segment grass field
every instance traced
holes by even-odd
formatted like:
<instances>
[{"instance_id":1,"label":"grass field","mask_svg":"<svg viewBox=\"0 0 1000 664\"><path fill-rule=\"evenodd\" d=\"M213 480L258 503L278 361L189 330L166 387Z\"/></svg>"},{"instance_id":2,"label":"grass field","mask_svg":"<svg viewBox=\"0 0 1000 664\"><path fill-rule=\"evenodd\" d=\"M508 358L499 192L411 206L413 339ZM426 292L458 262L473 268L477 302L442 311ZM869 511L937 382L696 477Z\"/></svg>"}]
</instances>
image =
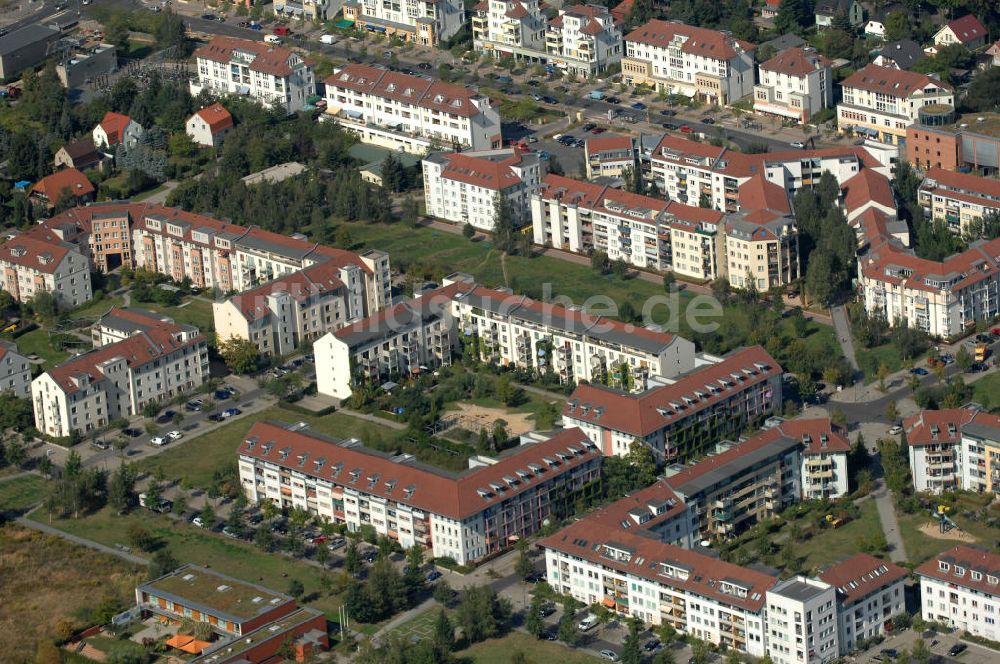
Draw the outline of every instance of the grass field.
<instances>
[{"instance_id":1,"label":"grass field","mask_svg":"<svg viewBox=\"0 0 1000 664\"><path fill-rule=\"evenodd\" d=\"M988 410L992 410L1000 408L1000 373L994 373L979 380L974 383L974 394L973 401L982 405Z\"/></svg>"},{"instance_id":2,"label":"grass field","mask_svg":"<svg viewBox=\"0 0 1000 664\"><path fill-rule=\"evenodd\" d=\"M879 367L884 364L891 372L895 372L903 368L904 361L897 347L891 344L886 344L870 348L864 348L855 340L854 344L855 350L855 356L859 367L864 375L866 384L876 380Z\"/></svg>"},{"instance_id":3,"label":"grass field","mask_svg":"<svg viewBox=\"0 0 1000 664\"><path fill-rule=\"evenodd\" d=\"M269 554L258 549L252 544L230 539L176 520L141 509L120 516L106 509L79 519L53 519L51 525L66 532L91 539L109 546L129 545L128 528L134 524L143 526L168 549L179 561L195 563L247 581L255 582L278 591L285 591L291 579L297 579L303 583L307 595L319 594L310 605L336 616L336 598L323 592L322 580L324 573L319 568L276 554ZM47 522L47 515L40 511L32 514L32 518Z\"/></svg>"},{"instance_id":4,"label":"grass field","mask_svg":"<svg viewBox=\"0 0 1000 664\"><path fill-rule=\"evenodd\" d=\"M97 301L93 301L71 312L69 316L73 318L96 318L106 313L114 307L121 307L124 303L124 299L119 296L106 296Z\"/></svg>"},{"instance_id":5,"label":"grass field","mask_svg":"<svg viewBox=\"0 0 1000 664\"><path fill-rule=\"evenodd\" d=\"M211 303L204 300L193 298L187 298L179 307L165 307L152 303L136 303L137 307L162 314L170 317L179 324L189 324L195 326L203 333L208 333L214 329L214 320Z\"/></svg>"},{"instance_id":6,"label":"grass field","mask_svg":"<svg viewBox=\"0 0 1000 664\"><path fill-rule=\"evenodd\" d=\"M858 543L862 539L871 539L882 533L881 524L874 501L869 500L860 505L861 516L837 529L824 529L808 540L796 542L795 549L800 558L803 558L802 568L806 570L813 569L845 559L861 550Z\"/></svg>"},{"instance_id":7,"label":"grass field","mask_svg":"<svg viewBox=\"0 0 1000 664\"><path fill-rule=\"evenodd\" d=\"M44 361L43 367L47 370L52 368L70 356L68 352L54 348L49 340L48 332L41 327L18 337L15 341L21 354L26 356L34 354Z\"/></svg>"},{"instance_id":8,"label":"grass field","mask_svg":"<svg viewBox=\"0 0 1000 664\"><path fill-rule=\"evenodd\" d=\"M47 481L38 475L27 475L0 482L0 512L10 511L15 512L21 512L42 500L47 494L48 490Z\"/></svg>"},{"instance_id":9,"label":"grass field","mask_svg":"<svg viewBox=\"0 0 1000 664\"><path fill-rule=\"evenodd\" d=\"M439 607L427 610L419 614L414 618L407 622L391 630L390 633L395 634L407 639L419 640L429 639L433 638L434 626L438 616Z\"/></svg>"},{"instance_id":10,"label":"grass field","mask_svg":"<svg viewBox=\"0 0 1000 664\"><path fill-rule=\"evenodd\" d=\"M213 472L225 465L235 463L237 450L254 422L272 420L290 423L301 421L307 422L313 431L340 438L356 437L375 447L393 446L402 432L341 413L335 413L320 417L313 417L291 412L278 407L273 407L240 418L236 421L182 443L157 455L142 460L136 464L140 470L150 471L160 466L168 478L186 478L192 487L206 488L211 484Z\"/></svg>"},{"instance_id":11,"label":"grass field","mask_svg":"<svg viewBox=\"0 0 1000 664\"><path fill-rule=\"evenodd\" d=\"M908 514L897 508L896 512L908 559L911 563L919 564L941 552L967 542L930 536L920 531L920 527L930 524L937 528L938 524L925 510ZM988 525L978 515L981 509L990 505L990 494L958 493L953 503L950 499L942 500L950 506L949 517L958 525L961 532L976 538L978 544L991 549L1000 532ZM988 513L991 518L1000 518L1000 508L990 507Z\"/></svg>"},{"instance_id":12,"label":"grass field","mask_svg":"<svg viewBox=\"0 0 1000 664\"><path fill-rule=\"evenodd\" d=\"M60 621L69 620L81 609L93 607L107 595L125 603L134 598L134 586L145 576L145 570L114 557L12 524L0 527L0 577L3 587L3 600L0 605L0 659L11 664L35 662L35 644L38 639L52 638Z\"/></svg>"},{"instance_id":13,"label":"grass field","mask_svg":"<svg viewBox=\"0 0 1000 664\"><path fill-rule=\"evenodd\" d=\"M467 649L454 653L460 661L471 662L478 664L509 664L515 652L522 652L530 664L546 664L556 662L560 664L592 664L602 660L560 644L536 639L530 635L519 632L511 632L503 637L478 643Z\"/></svg>"}]
</instances>

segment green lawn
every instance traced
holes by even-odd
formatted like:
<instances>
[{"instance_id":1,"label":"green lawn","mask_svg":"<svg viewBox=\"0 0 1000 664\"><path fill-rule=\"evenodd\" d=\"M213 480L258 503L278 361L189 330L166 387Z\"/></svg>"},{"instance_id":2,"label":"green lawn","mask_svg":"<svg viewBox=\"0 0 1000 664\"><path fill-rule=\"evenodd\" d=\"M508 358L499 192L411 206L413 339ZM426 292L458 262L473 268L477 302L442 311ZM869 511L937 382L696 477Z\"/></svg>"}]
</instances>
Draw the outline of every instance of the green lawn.
<instances>
[{"instance_id":1,"label":"green lawn","mask_svg":"<svg viewBox=\"0 0 1000 664\"><path fill-rule=\"evenodd\" d=\"M16 511L22 511L41 501L46 495L48 491L46 480L39 475L27 475L0 482L0 512L9 510Z\"/></svg>"},{"instance_id":2,"label":"green lawn","mask_svg":"<svg viewBox=\"0 0 1000 664\"><path fill-rule=\"evenodd\" d=\"M201 299L187 298L185 302L176 307L166 307L153 303L138 303L134 306L165 315L170 317L179 324L189 324L195 326L203 333L208 333L214 329L214 320L211 303Z\"/></svg>"},{"instance_id":3,"label":"green lawn","mask_svg":"<svg viewBox=\"0 0 1000 664\"><path fill-rule=\"evenodd\" d=\"M124 302L123 298L119 296L106 296L98 300L92 301L69 313L70 318L96 318L106 313L114 307L118 307L123 306Z\"/></svg>"},{"instance_id":4,"label":"green lawn","mask_svg":"<svg viewBox=\"0 0 1000 664\"><path fill-rule=\"evenodd\" d=\"M78 519L53 519L51 525L66 532L97 541L108 546L129 545L128 528L133 525L141 525L160 541L179 561L193 563L282 592L286 590L291 579L298 579L303 583L307 596L315 592L320 595L309 604L336 616L337 599L323 591L322 579L325 574L318 568L282 555L263 552L251 544L234 540L140 508L121 517L105 509L92 515ZM47 513L36 511L31 518L49 524Z\"/></svg>"},{"instance_id":5,"label":"green lawn","mask_svg":"<svg viewBox=\"0 0 1000 664\"><path fill-rule=\"evenodd\" d=\"M411 638L423 640L433 638L434 626L438 616L439 608L435 607L427 610L419 614L414 618L407 622L391 630L391 633L396 634L405 638Z\"/></svg>"},{"instance_id":6,"label":"green lawn","mask_svg":"<svg viewBox=\"0 0 1000 664\"><path fill-rule=\"evenodd\" d=\"M909 562L919 564L937 554L960 544L967 543L954 539L944 539L930 536L920 531L921 527L931 524L938 533L939 523L924 511L908 514L897 508L896 512ZM961 532L975 537L979 545L991 548L1000 533L986 524L978 515L981 509L991 504L991 497L987 494L959 493L953 497L949 495L939 501L950 506L949 517L958 525ZM988 515L993 518L1000 516L1000 507L989 507ZM975 513L974 518L969 518L969 513Z\"/></svg>"},{"instance_id":7,"label":"green lawn","mask_svg":"<svg viewBox=\"0 0 1000 664\"><path fill-rule=\"evenodd\" d=\"M897 347L892 344L885 344L871 348L864 348L855 340L854 344L855 350L855 356L859 367L864 375L866 384L876 380L879 367L884 364L892 373L902 369L904 364L903 358Z\"/></svg>"},{"instance_id":8,"label":"green lawn","mask_svg":"<svg viewBox=\"0 0 1000 664\"><path fill-rule=\"evenodd\" d=\"M851 521L838 529L824 529L810 539L796 542L795 550L803 561L802 568L807 570L830 564L847 558L861 550L858 543L862 539L870 540L881 533L881 524L874 501L868 500L860 506L861 513L859 518Z\"/></svg>"},{"instance_id":9,"label":"green lawn","mask_svg":"<svg viewBox=\"0 0 1000 664\"><path fill-rule=\"evenodd\" d=\"M167 477L177 479L186 478L193 487L206 488L211 484L213 472L227 464L235 463L237 450L254 422L272 420L290 423L301 421L307 422L313 431L340 438L356 437L377 448L395 445L402 432L341 413L335 413L320 417L314 417L291 412L276 406L240 418L231 423L182 443L157 455L142 460L136 464L140 470L150 471L157 467L163 468Z\"/></svg>"},{"instance_id":10,"label":"green lawn","mask_svg":"<svg viewBox=\"0 0 1000 664\"><path fill-rule=\"evenodd\" d=\"M1000 408L1000 373L995 373L984 377L974 383L974 394L973 401L983 405L987 410L991 410Z\"/></svg>"},{"instance_id":11,"label":"green lawn","mask_svg":"<svg viewBox=\"0 0 1000 664\"><path fill-rule=\"evenodd\" d=\"M20 353L26 356L34 354L44 361L43 367L47 370L52 368L70 356L68 352L54 348L49 340L48 332L44 329L39 328L20 336L14 340L18 347Z\"/></svg>"},{"instance_id":12,"label":"green lawn","mask_svg":"<svg viewBox=\"0 0 1000 664\"><path fill-rule=\"evenodd\" d=\"M475 664L509 664L512 660L514 653L520 651L526 656L527 661L536 664L543 664L549 662L557 662L561 664L591 664L601 660L558 643L538 640L531 636L520 632L512 632L501 638L489 640L476 644L469 648L455 653L456 657L460 660L475 662Z\"/></svg>"},{"instance_id":13,"label":"green lawn","mask_svg":"<svg viewBox=\"0 0 1000 664\"><path fill-rule=\"evenodd\" d=\"M919 564L936 555L961 543L954 540L940 539L928 536L918 530L923 526L932 522L930 516L922 512L907 515L897 508L897 519L909 562Z\"/></svg>"}]
</instances>

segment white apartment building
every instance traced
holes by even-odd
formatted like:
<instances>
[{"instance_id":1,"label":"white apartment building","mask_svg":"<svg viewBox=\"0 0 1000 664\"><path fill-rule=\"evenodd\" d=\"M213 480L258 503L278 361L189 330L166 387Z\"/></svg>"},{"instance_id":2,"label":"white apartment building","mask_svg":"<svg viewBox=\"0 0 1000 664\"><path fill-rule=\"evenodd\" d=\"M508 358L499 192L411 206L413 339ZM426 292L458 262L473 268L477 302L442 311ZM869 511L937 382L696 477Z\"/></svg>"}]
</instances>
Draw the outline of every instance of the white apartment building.
<instances>
[{"instance_id":1,"label":"white apartment building","mask_svg":"<svg viewBox=\"0 0 1000 664\"><path fill-rule=\"evenodd\" d=\"M636 145L632 136L622 135L605 135L597 137L587 138L585 142L586 168L586 180L592 180L598 177L622 177L628 169L638 169Z\"/></svg>"},{"instance_id":2,"label":"white apartment building","mask_svg":"<svg viewBox=\"0 0 1000 664\"><path fill-rule=\"evenodd\" d=\"M752 44L737 39L726 33L687 25L677 22L654 19L630 32L625 38L625 55L622 61L622 79L629 84L644 84L669 94L683 95L712 105L727 106L751 94L754 88L755 73Z\"/></svg>"},{"instance_id":3,"label":"white apartment building","mask_svg":"<svg viewBox=\"0 0 1000 664\"><path fill-rule=\"evenodd\" d=\"M475 50L496 58L511 57L531 63L546 63L566 73L587 77L600 73L621 60L623 49L620 27L605 6L587 4L561 7L551 20L543 12L548 6L540 0L484 0L473 7L472 26Z\"/></svg>"},{"instance_id":4,"label":"white apartment building","mask_svg":"<svg viewBox=\"0 0 1000 664\"><path fill-rule=\"evenodd\" d=\"M351 64L343 67L325 80L327 107L325 116L358 135L362 141L417 154L444 147L478 150L501 148L501 130L498 104L473 89L359 64Z\"/></svg>"},{"instance_id":5,"label":"white apartment building","mask_svg":"<svg viewBox=\"0 0 1000 664\"><path fill-rule=\"evenodd\" d=\"M972 419L961 427L962 441L962 452L960 468L961 474L961 485L964 489L995 494L1000 490L1000 417L978 411Z\"/></svg>"},{"instance_id":6,"label":"white apartment building","mask_svg":"<svg viewBox=\"0 0 1000 664\"><path fill-rule=\"evenodd\" d=\"M579 430L565 430L549 438L526 437L520 446L496 458L476 458L462 474L447 473L419 463L409 454L391 456L363 447L362 441L332 439L304 430L303 425L290 426L261 421L252 426L237 453L242 489L251 505L270 500L282 508L297 507L332 523L345 524L352 533L367 525L407 547L422 546L434 557L447 556L464 565L506 549L519 539L534 534L552 514L557 501L572 501L577 492L599 477L602 456Z\"/></svg>"},{"instance_id":7,"label":"white apartment building","mask_svg":"<svg viewBox=\"0 0 1000 664\"><path fill-rule=\"evenodd\" d=\"M920 579L921 615L925 621L944 623L960 631L966 631L973 635L992 640L1000 640L1000 631L997 626L997 618L1000 613L1000 556L971 546L961 545L939 554L919 567L915 572Z\"/></svg>"},{"instance_id":8,"label":"white apartment building","mask_svg":"<svg viewBox=\"0 0 1000 664\"><path fill-rule=\"evenodd\" d=\"M802 576L795 576L780 582L766 592L767 653L775 664L823 664L840 656L840 648L837 618L836 591L834 587L822 581Z\"/></svg>"},{"instance_id":9,"label":"white apartment building","mask_svg":"<svg viewBox=\"0 0 1000 664\"><path fill-rule=\"evenodd\" d=\"M524 153L514 149L505 150L456 153L452 152L432 152L422 162L426 213L431 216L488 231L493 229L498 204L502 196L517 225L528 220L530 198L539 187L544 170L543 163L535 153Z\"/></svg>"},{"instance_id":10,"label":"white apartment building","mask_svg":"<svg viewBox=\"0 0 1000 664\"><path fill-rule=\"evenodd\" d=\"M919 329L934 337L947 338L962 334L977 321L988 320L1000 314L1000 239L974 244L964 252L936 261L919 258L899 242L888 239L859 259L859 281L868 315L884 317L891 325L904 324Z\"/></svg>"},{"instance_id":11,"label":"white apartment building","mask_svg":"<svg viewBox=\"0 0 1000 664\"><path fill-rule=\"evenodd\" d=\"M754 111L759 114L793 119L799 123L806 123L813 114L833 106L832 62L812 49L793 47L785 50L760 65L758 73L759 82L754 88Z\"/></svg>"},{"instance_id":12,"label":"white apartment building","mask_svg":"<svg viewBox=\"0 0 1000 664\"><path fill-rule=\"evenodd\" d=\"M870 64L845 79L842 83L842 100L837 106L838 127L841 132L850 131L883 143L901 146L905 145L906 129L916 123L920 112L926 107L954 107L954 92L950 86L929 75Z\"/></svg>"},{"instance_id":13,"label":"white apartment building","mask_svg":"<svg viewBox=\"0 0 1000 664\"><path fill-rule=\"evenodd\" d=\"M915 490L930 493L937 493L964 490L979 492L995 492L1000 486L1000 417L983 412L964 408L931 411L927 409L904 421L908 441L911 475Z\"/></svg>"},{"instance_id":14,"label":"white apartment building","mask_svg":"<svg viewBox=\"0 0 1000 664\"><path fill-rule=\"evenodd\" d=\"M952 232L961 235L967 234L972 223L989 214L1000 213L1000 180L936 168L932 168L927 171L918 191L918 201L923 209L926 218L944 222Z\"/></svg>"},{"instance_id":15,"label":"white apartment building","mask_svg":"<svg viewBox=\"0 0 1000 664\"><path fill-rule=\"evenodd\" d=\"M694 368L694 343L675 335L620 322L616 319L589 313L579 307L565 307L546 302L541 302L504 290L495 290L476 285L468 275L455 274L445 279L445 285L455 285L451 314L461 328L465 343L477 343L480 359L497 364L554 373L565 383L586 381L613 386L625 392L645 390L652 379L676 377Z\"/></svg>"},{"instance_id":16,"label":"white apartment building","mask_svg":"<svg viewBox=\"0 0 1000 664\"><path fill-rule=\"evenodd\" d=\"M782 404L782 369L761 346L738 349L723 358L700 356L697 367L638 394L631 394L596 383L580 383L565 404L562 413L564 426L580 427L601 449L604 455L625 455L635 439L640 439L651 448L660 460L683 463L706 454L724 439L736 439L750 426L760 423L779 412ZM702 424L708 420L716 424L711 431Z\"/></svg>"},{"instance_id":17,"label":"white apartment building","mask_svg":"<svg viewBox=\"0 0 1000 664\"><path fill-rule=\"evenodd\" d=\"M191 93L194 97L203 90L214 96L237 95L247 96L265 105L291 113L302 110L308 99L316 94L316 83L311 65L299 54L286 48L261 42L214 35L209 43L195 50L194 54L197 65L197 78L190 83Z\"/></svg>"},{"instance_id":18,"label":"white apartment building","mask_svg":"<svg viewBox=\"0 0 1000 664\"><path fill-rule=\"evenodd\" d=\"M14 237L0 246L0 268L3 274L2 288L17 302L28 302L37 294L44 291L52 293L60 307L66 309L75 308L92 299L92 290L88 258L75 245L64 241L57 235L40 226Z\"/></svg>"},{"instance_id":19,"label":"white apartment building","mask_svg":"<svg viewBox=\"0 0 1000 664\"><path fill-rule=\"evenodd\" d=\"M102 429L115 419L139 414L147 403L173 399L202 385L209 377L207 342L195 328L177 326L158 319L150 319L148 327L118 342L105 345L73 358L34 379L31 386L36 428L46 436L65 437Z\"/></svg>"},{"instance_id":20,"label":"white apartment building","mask_svg":"<svg viewBox=\"0 0 1000 664\"><path fill-rule=\"evenodd\" d=\"M465 24L464 4L459 0L394 0L389 2L373 0L347 0L343 5L343 19L354 21L356 29L383 34L413 43L429 46L434 46L453 37Z\"/></svg>"},{"instance_id":21,"label":"white apartment building","mask_svg":"<svg viewBox=\"0 0 1000 664\"><path fill-rule=\"evenodd\" d=\"M859 642L887 635L892 627L894 617L906 612L904 593L908 570L892 563L864 553L859 553L835 564L820 572L818 576L821 581L836 588L840 649L841 654L849 653L856 649Z\"/></svg>"},{"instance_id":22,"label":"white apartment building","mask_svg":"<svg viewBox=\"0 0 1000 664\"><path fill-rule=\"evenodd\" d=\"M8 341L0 341L0 391L9 391L16 397L30 399L32 375L31 366L26 357L19 353L16 344Z\"/></svg>"},{"instance_id":23,"label":"white apartment building","mask_svg":"<svg viewBox=\"0 0 1000 664\"><path fill-rule=\"evenodd\" d=\"M327 334L314 343L313 350L316 360L318 393L340 399L348 399L357 384L382 385L385 381L403 376L411 376L450 363L457 336L446 288L427 292L411 300L397 304L349 326Z\"/></svg>"}]
</instances>

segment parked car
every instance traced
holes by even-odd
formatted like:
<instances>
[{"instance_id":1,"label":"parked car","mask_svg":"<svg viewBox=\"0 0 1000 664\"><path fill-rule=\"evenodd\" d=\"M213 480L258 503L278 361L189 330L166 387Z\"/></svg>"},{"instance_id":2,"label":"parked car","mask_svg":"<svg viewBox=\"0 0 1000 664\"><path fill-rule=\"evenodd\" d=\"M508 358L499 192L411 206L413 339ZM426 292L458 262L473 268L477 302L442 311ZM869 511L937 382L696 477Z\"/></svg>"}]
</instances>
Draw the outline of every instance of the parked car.
<instances>
[{"instance_id":1,"label":"parked car","mask_svg":"<svg viewBox=\"0 0 1000 664\"><path fill-rule=\"evenodd\" d=\"M432 68L431 64L426 62L422 62L418 64L417 63L417 68L425 70L428 70Z\"/></svg>"},{"instance_id":2,"label":"parked car","mask_svg":"<svg viewBox=\"0 0 1000 664\"><path fill-rule=\"evenodd\" d=\"M436 570L433 570L427 574L425 578L429 582L433 582L442 577L442 573Z\"/></svg>"},{"instance_id":3,"label":"parked car","mask_svg":"<svg viewBox=\"0 0 1000 664\"><path fill-rule=\"evenodd\" d=\"M948 650L948 655L952 657L957 656L966 650L967 648L966 644L962 643L957 643Z\"/></svg>"},{"instance_id":4,"label":"parked car","mask_svg":"<svg viewBox=\"0 0 1000 664\"><path fill-rule=\"evenodd\" d=\"M716 123L715 122L714 118L709 117L705 117L701 119L702 124L710 125L714 125Z\"/></svg>"},{"instance_id":5,"label":"parked car","mask_svg":"<svg viewBox=\"0 0 1000 664\"><path fill-rule=\"evenodd\" d=\"M149 443L154 446L163 446L167 444L167 439L161 436L158 436L151 439Z\"/></svg>"},{"instance_id":6,"label":"parked car","mask_svg":"<svg viewBox=\"0 0 1000 664\"><path fill-rule=\"evenodd\" d=\"M241 414L243 412L238 408L231 408L223 411L222 416L224 418L228 418L236 416Z\"/></svg>"},{"instance_id":7,"label":"parked car","mask_svg":"<svg viewBox=\"0 0 1000 664\"><path fill-rule=\"evenodd\" d=\"M986 371L988 367L984 362L975 362L970 365L968 372L971 373L976 373Z\"/></svg>"},{"instance_id":8,"label":"parked car","mask_svg":"<svg viewBox=\"0 0 1000 664\"><path fill-rule=\"evenodd\" d=\"M525 581L530 584L536 584L544 580L545 580L545 575L540 572L536 571L531 573L525 577Z\"/></svg>"},{"instance_id":9,"label":"parked car","mask_svg":"<svg viewBox=\"0 0 1000 664\"><path fill-rule=\"evenodd\" d=\"M106 441L100 440L96 440L91 443L91 448L98 450L106 450L111 448L111 444Z\"/></svg>"},{"instance_id":10,"label":"parked car","mask_svg":"<svg viewBox=\"0 0 1000 664\"><path fill-rule=\"evenodd\" d=\"M898 435L902 433L903 429L900 425L895 425L889 429L889 434L892 435Z\"/></svg>"},{"instance_id":11,"label":"parked car","mask_svg":"<svg viewBox=\"0 0 1000 664\"><path fill-rule=\"evenodd\" d=\"M790 146L794 148L800 149L804 149L805 147L805 143L800 141L795 141L790 143Z\"/></svg>"},{"instance_id":12,"label":"parked car","mask_svg":"<svg viewBox=\"0 0 1000 664\"><path fill-rule=\"evenodd\" d=\"M588 631L596 626L599 622L597 618L592 614L588 614L578 623L577 628L579 631L584 632Z\"/></svg>"},{"instance_id":13,"label":"parked car","mask_svg":"<svg viewBox=\"0 0 1000 664\"><path fill-rule=\"evenodd\" d=\"M890 659L895 659L899 654L897 650L892 648L886 648L880 650L880 654Z\"/></svg>"},{"instance_id":14,"label":"parked car","mask_svg":"<svg viewBox=\"0 0 1000 664\"><path fill-rule=\"evenodd\" d=\"M910 370L911 374L920 376L924 376L928 375L928 371L921 367L916 367Z\"/></svg>"},{"instance_id":15,"label":"parked car","mask_svg":"<svg viewBox=\"0 0 1000 664\"><path fill-rule=\"evenodd\" d=\"M608 649L600 650L600 654L602 658L610 661L615 662L619 661L619 656L615 651Z\"/></svg>"},{"instance_id":16,"label":"parked car","mask_svg":"<svg viewBox=\"0 0 1000 664\"><path fill-rule=\"evenodd\" d=\"M559 104L559 100L552 96L547 95L542 97L542 101L549 104Z\"/></svg>"},{"instance_id":17,"label":"parked car","mask_svg":"<svg viewBox=\"0 0 1000 664\"><path fill-rule=\"evenodd\" d=\"M185 404L185 409L191 412L200 412L204 404L203 400L199 399L195 399L190 401Z\"/></svg>"},{"instance_id":18,"label":"parked car","mask_svg":"<svg viewBox=\"0 0 1000 664\"><path fill-rule=\"evenodd\" d=\"M540 86L540 82L536 79L532 79L527 82L527 86L528 85L532 87L536 87Z\"/></svg>"},{"instance_id":19,"label":"parked car","mask_svg":"<svg viewBox=\"0 0 1000 664\"><path fill-rule=\"evenodd\" d=\"M647 652L654 652L659 650L662 646L661 642L657 639L653 639L643 644L643 649Z\"/></svg>"},{"instance_id":20,"label":"parked car","mask_svg":"<svg viewBox=\"0 0 1000 664\"><path fill-rule=\"evenodd\" d=\"M501 75L497 77L497 80L504 83L512 83L513 79L509 76L505 75Z\"/></svg>"},{"instance_id":21,"label":"parked car","mask_svg":"<svg viewBox=\"0 0 1000 664\"><path fill-rule=\"evenodd\" d=\"M163 424L171 422L176 414L176 411L171 410L167 410L155 419L156 423Z\"/></svg>"},{"instance_id":22,"label":"parked car","mask_svg":"<svg viewBox=\"0 0 1000 664\"><path fill-rule=\"evenodd\" d=\"M202 516L196 516L191 521L192 525L199 527L205 527L205 525L201 517Z\"/></svg>"},{"instance_id":23,"label":"parked car","mask_svg":"<svg viewBox=\"0 0 1000 664\"><path fill-rule=\"evenodd\" d=\"M274 27L273 34L281 36L287 36L291 34L291 30L286 26L282 25L278 25Z\"/></svg>"},{"instance_id":24,"label":"parked car","mask_svg":"<svg viewBox=\"0 0 1000 664\"><path fill-rule=\"evenodd\" d=\"M547 641L557 641L557 635L555 631L551 629L542 632L541 638Z\"/></svg>"},{"instance_id":25,"label":"parked car","mask_svg":"<svg viewBox=\"0 0 1000 664\"><path fill-rule=\"evenodd\" d=\"M584 125L583 124L582 130L586 132L588 132L595 128L597 125L594 123L588 123Z\"/></svg>"},{"instance_id":26,"label":"parked car","mask_svg":"<svg viewBox=\"0 0 1000 664\"><path fill-rule=\"evenodd\" d=\"M539 611L539 617L544 618L549 616L555 613L556 609L555 605L551 602L545 602L540 606Z\"/></svg>"},{"instance_id":27,"label":"parked car","mask_svg":"<svg viewBox=\"0 0 1000 664\"><path fill-rule=\"evenodd\" d=\"M605 128L601 127L596 127L590 131L591 134L598 135L605 132L606 130Z\"/></svg>"},{"instance_id":28,"label":"parked car","mask_svg":"<svg viewBox=\"0 0 1000 664\"><path fill-rule=\"evenodd\" d=\"M233 538L239 538L239 534L232 529L228 526L224 526L222 530L222 534L228 537Z\"/></svg>"},{"instance_id":29,"label":"parked car","mask_svg":"<svg viewBox=\"0 0 1000 664\"><path fill-rule=\"evenodd\" d=\"M183 436L182 432L178 430L174 430L167 433L166 435L170 440L175 441L181 439Z\"/></svg>"},{"instance_id":30,"label":"parked car","mask_svg":"<svg viewBox=\"0 0 1000 664\"><path fill-rule=\"evenodd\" d=\"M676 131L680 129L680 128L677 124L666 122L667 123L662 123L662 127L668 130Z\"/></svg>"},{"instance_id":31,"label":"parked car","mask_svg":"<svg viewBox=\"0 0 1000 664\"><path fill-rule=\"evenodd\" d=\"M616 105L621 103L621 102L620 98L612 96L606 98L605 101L610 104L614 104Z\"/></svg>"},{"instance_id":32,"label":"parked car","mask_svg":"<svg viewBox=\"0 0 1000 664\"><path fill-rule=\"evenodd\" d=\"M362 554L362 559L366 562L370 563L374 563L378 556L378 550L371 549Z\"/></svg>"},{"instance_id":33,"label":"parked car","mask_svg":"<svg viewBox=\"0 0 1000 664\"><path fill-rule=\"evenodd\" d=\"M208 418L210 421L219 422L223 420L224 416L220 413L214 413L210 415L209 414Z\"/></svg>"}]
</instances>

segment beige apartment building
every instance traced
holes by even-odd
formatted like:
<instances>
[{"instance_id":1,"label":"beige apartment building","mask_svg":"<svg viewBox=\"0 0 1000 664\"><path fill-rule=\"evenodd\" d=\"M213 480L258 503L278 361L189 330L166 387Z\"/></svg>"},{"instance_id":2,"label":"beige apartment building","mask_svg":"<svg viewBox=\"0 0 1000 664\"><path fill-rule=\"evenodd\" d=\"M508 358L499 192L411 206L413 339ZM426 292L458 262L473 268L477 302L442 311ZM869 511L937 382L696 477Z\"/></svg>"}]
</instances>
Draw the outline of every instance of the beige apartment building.
<instances>
[{"instance_id":1,"label":"beige apartment building","mask_svg":"<svg viewBox=\"0 0 1000 664\"><path fill-rule=\"evenodd\" d=\"M1000 212L1000 180L936 168L931 168L927 172L918 190L918 201L923 209L925 216L935 221L943 221L952 232L961 235L967 235L971 224L988 214Z\"/></svg>"},{"instance_id":2,"label":"beige apartment building","mask_svg":"<svg viewBox=\"0 0 1000 664\"><path fill-rule=\"evenodd\" d=\"M40 292L51 292L61 309L75 308L92 299L92 291L88 259L79 249L43 227L37 226L25 233L15 236L0 246L0 269L3 275L2 287L18 302L27 302Z\"/></svg>"}]
</instances>

